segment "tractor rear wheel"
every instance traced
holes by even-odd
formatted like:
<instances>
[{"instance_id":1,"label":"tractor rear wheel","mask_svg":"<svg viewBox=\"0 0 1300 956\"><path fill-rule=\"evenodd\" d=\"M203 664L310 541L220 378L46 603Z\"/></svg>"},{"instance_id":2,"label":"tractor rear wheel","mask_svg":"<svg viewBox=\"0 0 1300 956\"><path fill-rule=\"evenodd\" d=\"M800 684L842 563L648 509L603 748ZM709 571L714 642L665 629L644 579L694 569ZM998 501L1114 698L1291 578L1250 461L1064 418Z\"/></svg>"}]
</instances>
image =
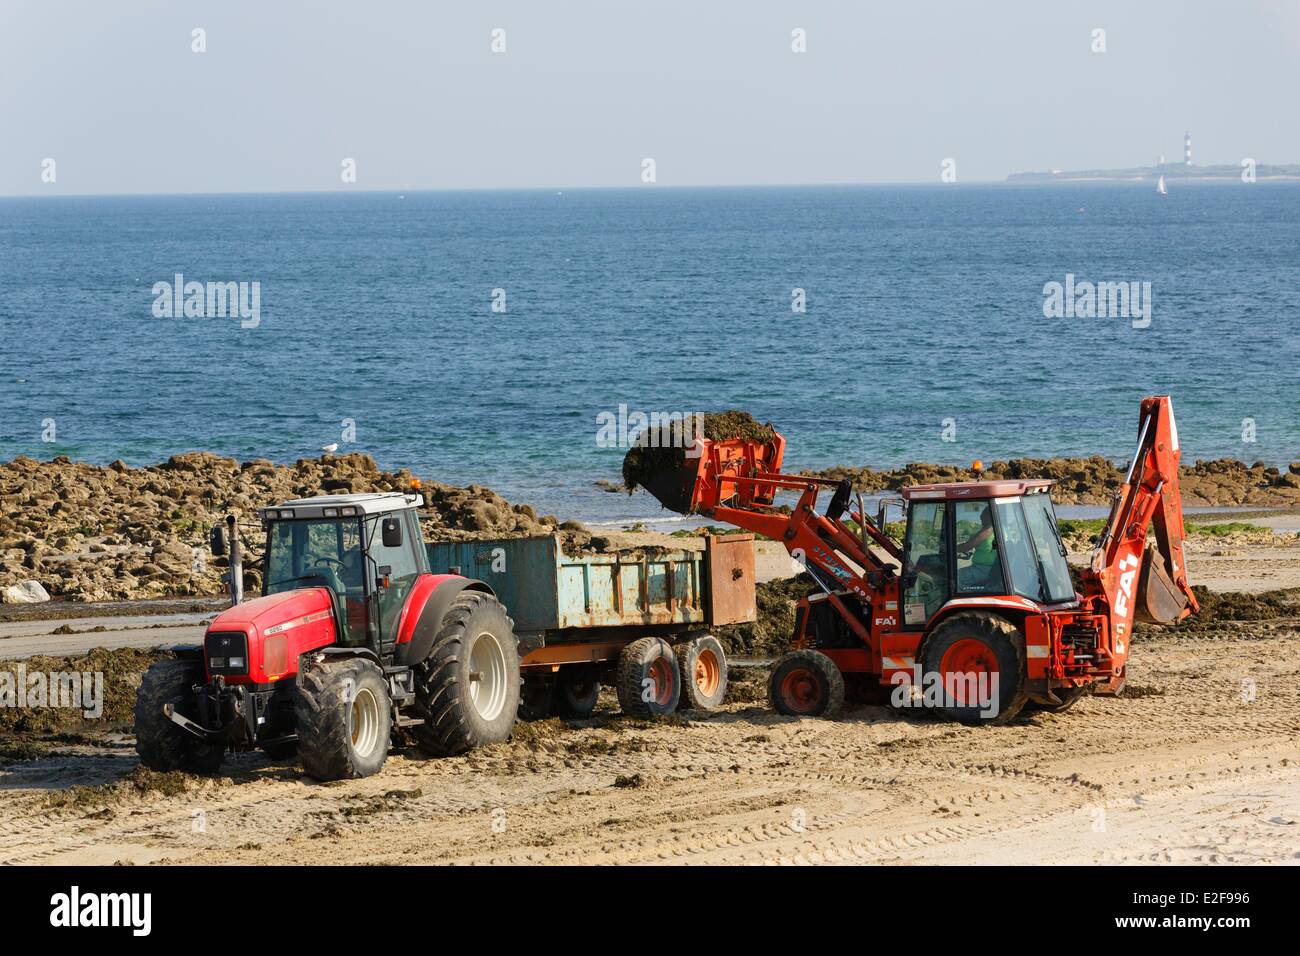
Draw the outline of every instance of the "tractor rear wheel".
<instances>
[{"instance_id":1,"label":"tractor rear wheel","mask_svg":"<svg viewBox=\"0 0 1300 956\"><path fill-rule=\"evenodd\" d=\"M192 688L204 682L204 667L199 661L169 660L153 664L146 670L137 693L134 714L137 753L145 766L156 771L182 770L198 774L213 774L220 768L224 754L224 746L203 741L179 726L163 713L164 705L170 704L180 713L192 719L196 718Z\"/></svg>"},{"instance_id":2,"label":"tractor rear wheel","mask_svg":"<svg viewBox=\"0 0 1300 956\"><path fill-rule=\"evenodd\" d=\"M598 673L594 667L581 665L570 665L561 668L557 677L554 700L554 709L557 715L581 718L589 717L594 711L598 701L601 686Z\"/></svg>"},{"instance_id":3,"label":"tractor rear wheel","mask_svg":"<svg viewBox=\"0 0 1300 956\"><path fill-rule=\"evenodd\" d=\"M518 646L511 619L496 598L482 591L468 590L461 592L446 613L433 646L425 660L415 667L416 695L413 709L425 722L411 729L421 750L433 756L453 756L484 745L507 741L519 712L521 685Z\"/></svg>"},{"instance_id":4,"label":"tractor rear wheel","mask_svg":"<svg viewBox=\"0 0 1300 956\"><path fill-rule=\"evenodd\" d=\"M301 672L295 702L299 751L304 769L308 775L323 781L365 777L377 773L386 761L391 735L391 707L387 683L380 668L374 662L361 658L333 659L309 666Z\"/></svg>"},{"instance_id":5,"label":"tractor rear wheel","mask_svg":"<svg viewBox=\"0 0 1300 956\"><path fill-rule=\"evenodd\" d=\"M940 714L967 724L1006 724L1019 713L1028 699L1024 690L1025 674L1025 642L1022 632L1003 617L987 612L970 612L951 616L938 625L926 641L923 653L923 672L926 679L942 681Z\"/></svg>"},{"instance_id":6,"label":"tractor rear wheel","mask_svg":"<svg viewBox=\"0 0 1300 956\"><path fill-rule=\"evenodd\" d=\"M621 650L617 666L616 689L622 712L628 716L651 717L670 714L677 708L681 694L681 683L676 656L671 646L661 638L646 637L630 643Z\"/></svg>"},{"instance_id":7,"label":"tractor rear wheel","mask_svg":"<svg viewBox=\"0 0 1300 956\"><path fill-rule=\"evenodd\" d=\"M717 638L706 634L694 638L679 647L678 655L682 682L682 707L705 711L717 711L722 705L727 689L728 670L725 652Z\"/></svg>"},{"instance_id":8,"label":"tractor rear wheel","mask_svg":"<svg viewBox=\"0 0 1300 956\"><path fill-rule=\"evenodd\" d=\"M806 716L836 719L843 708L845 693L844 679L838 668L826 655L814 650L805 649L791 652L782 657L773 668L769 681L769 699L776 712L790 716Z\"/></svg>"}]
</instances>

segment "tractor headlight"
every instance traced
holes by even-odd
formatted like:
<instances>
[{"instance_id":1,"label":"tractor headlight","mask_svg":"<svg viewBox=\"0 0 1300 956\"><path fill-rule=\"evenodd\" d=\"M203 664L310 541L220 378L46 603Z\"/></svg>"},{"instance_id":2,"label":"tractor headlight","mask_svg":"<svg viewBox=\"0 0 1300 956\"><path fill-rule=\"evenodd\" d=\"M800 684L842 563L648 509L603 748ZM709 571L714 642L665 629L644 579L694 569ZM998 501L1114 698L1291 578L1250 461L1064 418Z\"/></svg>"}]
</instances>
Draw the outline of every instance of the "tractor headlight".
<instances>
[{"instance_id":1,"label":"tractor headlight","mask_svg":"<svg viewBox=\"0 0 1300 956\"><path fill-rule=\"evenodd\" d=\"M204 645L209 674L238 675L247 674L247 637L244 632L211 632L205 638Z\"/></svg>"}]
</instances>

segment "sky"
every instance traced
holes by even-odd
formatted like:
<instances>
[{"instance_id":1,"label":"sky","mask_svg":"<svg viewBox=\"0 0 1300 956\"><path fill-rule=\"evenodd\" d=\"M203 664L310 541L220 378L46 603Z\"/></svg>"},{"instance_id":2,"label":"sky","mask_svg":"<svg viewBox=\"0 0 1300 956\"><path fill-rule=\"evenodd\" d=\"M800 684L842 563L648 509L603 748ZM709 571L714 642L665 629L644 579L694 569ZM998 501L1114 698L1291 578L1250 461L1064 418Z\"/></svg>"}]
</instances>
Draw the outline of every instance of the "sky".
<instances>
[{"instance_id":1,"label":"sky","mask_svg":"<svg viewBox=\"0 0 1300 956\"><path fill-rule=\"evenodd\" d=\"M1296 94L1300 87L1300 0L1089 2L777 2L773 0L456 2L252 0L0 0L0 195L23 195L638 186L648 157L659 185L713 185L938 182L946 159L955 160L957 182L1000 181L1013 171L1146 165L1181 156L1183 131L1190 129L1197 163L1300 162ZM355 160L356 182L343 182L344 160ZM792 51L794 30L803 30L806 52ZM493 52L493 30L503 30L505 52ZM203 29L206 52L194 52L194 29ZM1093 52L1098 28L1105 30L1105 52ZM53 159L54 182L41 178Z\"/></svg>"}]
</instances>

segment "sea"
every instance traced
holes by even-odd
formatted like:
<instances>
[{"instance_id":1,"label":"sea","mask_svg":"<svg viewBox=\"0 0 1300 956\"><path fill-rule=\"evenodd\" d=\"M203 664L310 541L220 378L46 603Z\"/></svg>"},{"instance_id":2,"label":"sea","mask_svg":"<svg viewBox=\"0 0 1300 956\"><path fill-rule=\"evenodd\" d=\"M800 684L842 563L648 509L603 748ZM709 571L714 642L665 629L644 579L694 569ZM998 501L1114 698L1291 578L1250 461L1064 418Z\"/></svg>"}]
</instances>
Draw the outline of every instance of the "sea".
<instances>
[{"instance_id":1,"label":"sea","mask_svg":"<svg viewBox=\"0 0 1300 956\"><path fill-rule=\"evenodd\" d=\"M1099 454L1123 463L1132 451L1141 396L1173 395L1184 459L1231 457L1286 467L1300 452L1300 183L1177 183L1162 197L1150 183L680 188L13 198L0 199L0 461L23 455L148 465L189 449L289 463L329 447L372 454L380 465L455 484L482 484L542 512L611 527L640 521L669 528L680 520L643 493L610 492L639 416L745 409L787 436L787 469ZM1086 290L1103 282L1110 291L1090 310ZM229 308L208 296L209 283L231 292ZM187 285L202 284L186 309Z\"/></svg>"}]
</instances>

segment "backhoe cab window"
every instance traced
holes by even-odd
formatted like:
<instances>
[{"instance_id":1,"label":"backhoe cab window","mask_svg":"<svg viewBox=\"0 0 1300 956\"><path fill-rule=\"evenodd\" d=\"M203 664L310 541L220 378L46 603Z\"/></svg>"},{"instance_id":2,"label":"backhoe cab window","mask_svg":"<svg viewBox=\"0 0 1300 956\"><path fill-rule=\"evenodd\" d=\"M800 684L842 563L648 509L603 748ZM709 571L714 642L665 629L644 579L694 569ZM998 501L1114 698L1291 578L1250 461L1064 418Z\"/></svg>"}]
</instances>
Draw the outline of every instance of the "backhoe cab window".
<instances>
[{"instance_id":1,"label":"backhoe cab window","mask_svg":"<svg viewBox=\"0 0 1300 956\"><path fill-rule=\"evenodd\" d=\"M1047 494L1036 494L1023 498L1023 508L1036 554L1043 571L1047 602L1056 602L1074 600L1075 590L1069 572L1065 547L1058 531L1051 500Z\"/></svg>"},{"instance_id":2,"label":"backhoe cab window","mask_svg":"<svg viewBox=\"0 0 1300 956\"><path fill-rule=\"evenodd\" d=\"M994 526L992 503L986 499L955 502L956 562L957 592L962 595L982 593L1005 593L997 535Z\"/></svg>"},{"instance_id":3,"label":"backhoe cab window","mask_svg":"<svg viewBox=\"0 0 1300 956\"><path fill-rule=\"evenodd\" d=\"M1003 539L1013 593L1046 603L1065 601L1074 599L1074 589L1071 582L1062 544L1056 534L1050 501L1046 495L1034 495L1019 499L997 501L998 523Z\"/></svg>"},{"instance_id":4,"label":"backhoe cab window","mask_svg":"<svg viewBox=\"0 0 1300 956\"><path fill-rule=\"evenodd\" d=\"M904 625L923 625L947 600L949 593L948 570L948 539L945 522L946 502L942 501L913 503L909 513L905 553L907 582L904 593Z\"/></svg>"}]
</instances>

